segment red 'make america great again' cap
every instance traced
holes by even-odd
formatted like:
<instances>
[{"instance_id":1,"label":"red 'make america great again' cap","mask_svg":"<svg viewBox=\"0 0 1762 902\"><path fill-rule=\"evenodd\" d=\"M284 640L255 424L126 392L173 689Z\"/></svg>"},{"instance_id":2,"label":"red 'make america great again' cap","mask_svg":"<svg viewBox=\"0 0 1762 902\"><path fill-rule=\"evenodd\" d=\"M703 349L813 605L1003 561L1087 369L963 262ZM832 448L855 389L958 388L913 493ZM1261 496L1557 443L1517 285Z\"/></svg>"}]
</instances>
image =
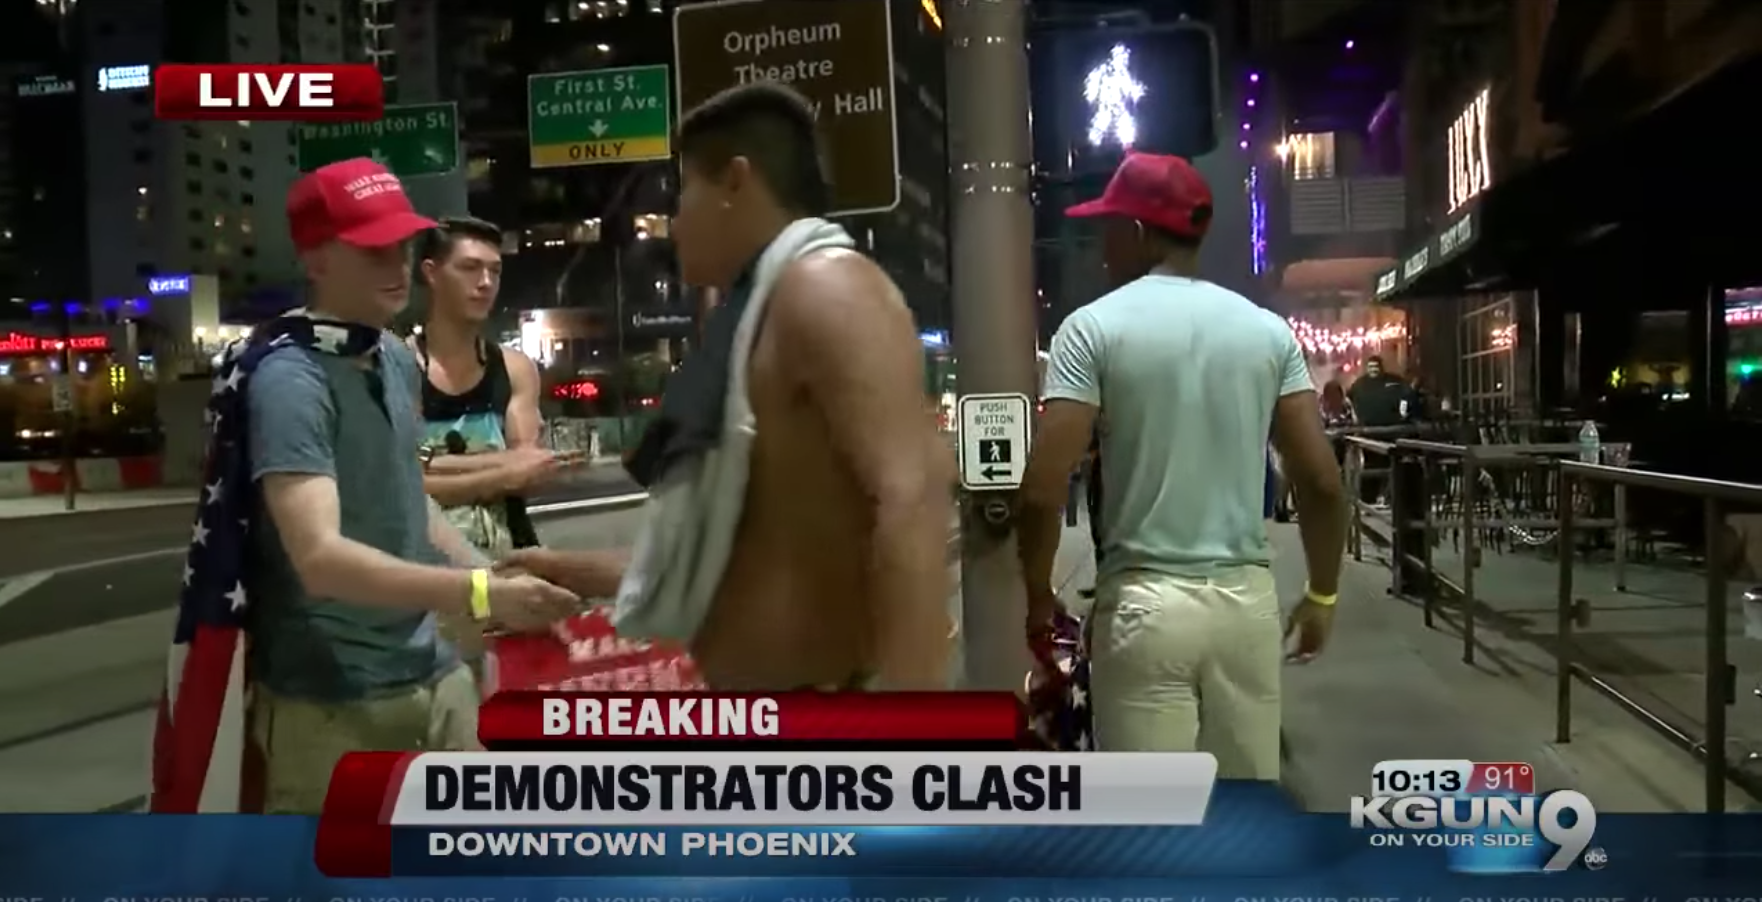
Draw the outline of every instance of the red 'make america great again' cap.
<instances>
[{"instance_id":1,"label":"red 'make america great again' cap","mask_svg":"<svg viewBox=\"0 0 1762 902\"><path fill-rule=\"evenodd\" d=\"M292 241L298 251L309 251L336 239L357 247L372 248L396 244L438 224L416 213L399 180L382 165L368 158L356 158L325 165L300 178L290 189L287 200L287 212Z\"/></svg>"},{"instance_id":2,"label":"red 'make america great again' cap","mask_svg":"<svg viewBox=\"0 0 1762 902\"><path fill-rule=\"evenodd\" d=\"M1180 236L1197 239L1203 237L1211 221L1213 205L1211 190L1199 172L1186 159L1175 156L1131 152L1120 164L1100 198L1067 208L1066 215L1072 217L1116 216L1131 219Z\"/></svg>"}]
</instances>

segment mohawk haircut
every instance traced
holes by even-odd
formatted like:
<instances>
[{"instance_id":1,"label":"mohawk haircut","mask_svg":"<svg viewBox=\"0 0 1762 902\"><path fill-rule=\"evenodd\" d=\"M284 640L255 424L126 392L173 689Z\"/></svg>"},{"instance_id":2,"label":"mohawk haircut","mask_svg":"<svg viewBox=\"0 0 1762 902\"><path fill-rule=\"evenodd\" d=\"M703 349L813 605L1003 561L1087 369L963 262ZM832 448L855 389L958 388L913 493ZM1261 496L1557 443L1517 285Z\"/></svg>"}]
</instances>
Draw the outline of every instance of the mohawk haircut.
<instances>
[{"instance_id":1,"label":"mohawk haircut","mask_svg":"<svg viewBox=\"0 0 1762 902\"><path fill-rule=\"evenodd\" d=\"M721 173L735 157L745 157L783 207L793 213L806 216L823 216L830 208L830 192L821 162L820 147L812 105L799 93L786 85L772 82L756 82L730 88L709 99L682 117L676 134L680 156L705 173Z\"/></svg>"}]
</instances>

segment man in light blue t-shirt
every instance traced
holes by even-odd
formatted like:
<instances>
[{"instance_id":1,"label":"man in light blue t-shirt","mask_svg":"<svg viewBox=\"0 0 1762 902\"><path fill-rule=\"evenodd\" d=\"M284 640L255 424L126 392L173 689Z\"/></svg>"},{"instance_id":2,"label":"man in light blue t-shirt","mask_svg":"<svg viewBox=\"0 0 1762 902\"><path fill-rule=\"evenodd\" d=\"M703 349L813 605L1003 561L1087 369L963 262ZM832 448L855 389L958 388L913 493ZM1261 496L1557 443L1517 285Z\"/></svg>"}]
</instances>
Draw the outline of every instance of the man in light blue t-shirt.
<instances>
[{"instance_id":1,"label":"man in light blue t-shirt","mask_svg":"<svg viewBox=\"0 0 1762 902\"><path fill-rule=\"evenodd\" d=\"M1344 547L1345 497L1307 368L1293 332L1281 318L1233 292L1197 278L1197 251L1211 217L1212 193L1187 160L1134 153L1123 162L1100 199L1070 209L1069 215L1102 218L1104 259L1117 289L1068 316L1052 342L1041 417L1025 478L1020 546L1029 593L1030 629L1038 628L1056 608L1050 581L1066 478L1085 451L1097 415L1106 416L1100 563L1091 646L1091 690L1097 746L1105 751L1202 749L1218 756L1221 777L1275 780L1279 772L1280 680L1285 634L1297 634L1295 657L1306 660L1321 650L1329 631ZM1311 580L1283 633L1264 516L1268 434L1294 487Z\"/></svg>"}]
</instances>

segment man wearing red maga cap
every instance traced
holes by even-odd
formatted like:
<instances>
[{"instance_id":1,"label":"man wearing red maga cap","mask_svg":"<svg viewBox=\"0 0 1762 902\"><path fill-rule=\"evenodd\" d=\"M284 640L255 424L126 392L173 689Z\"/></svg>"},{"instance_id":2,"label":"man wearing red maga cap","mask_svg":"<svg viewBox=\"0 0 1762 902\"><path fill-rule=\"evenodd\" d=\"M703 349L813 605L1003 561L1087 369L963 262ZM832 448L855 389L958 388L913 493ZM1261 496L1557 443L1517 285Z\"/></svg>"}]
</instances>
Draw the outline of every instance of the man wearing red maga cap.
<instances>
[{"instance_id":1,"label":"man wearing red maga cap","mask_svg":"<svg viewBox=\"0 0 1762 902\"><path fill-rule=\"evenodd\" d=\"M576 596L532 576L498 576L424 495L418 368L410 350L384 330L408 302L412 239L436 223L416 213L397 178L376 162L353 158L302 176L287 195L289 230L309 279L309 306L262 324L222 362L209 410L213 433L173 650L174 670L156 752L156 810L207 810L226 764L192 752L205 714L213 750L222 749L226 712L238 710L228 674L251 673L250 735L265 764L261 806L271 813L318 813L336 761L347 751L474 747L478 697L472 676L436 629L436 614L453 613L512 629L541 630L576 609ZM248 668L229 667L214 642L243 635Z\"/></svg>"},{"instance_id":2,"label":"man wearing red maga cap","mask_svg":"<svg viewBox=\"0 0 1762 902\"><path fill-rule=\"evenodd\" d=\"M1085 453L1097 421L1104 421L1099 571L1091 636L1090 699L1096 748L1108 751L1200 749L1217 755L1223 778L1276 780L1279 774L1280 680L1285 645L1263 511L1266 446L1270 434L1295 483L1311 582L1286 631L1298 635L1294 656L1306 660L1320 650L1329 632L1344 545L1345 508L1340 479L1300 347L1286 322L1241 295L1198 278L1198 250L1212 220L1212 192L1190 162L1177 157L1131 152L1099 198L1070 208L1068 216L1097 218L1112 292L1069 315L1052 341L1042 414L1024 481L1020 548L1028 590L1031 633L1042 629L1059 607L1050 582L1066 480Z\"/></svg>"}]
</instances>

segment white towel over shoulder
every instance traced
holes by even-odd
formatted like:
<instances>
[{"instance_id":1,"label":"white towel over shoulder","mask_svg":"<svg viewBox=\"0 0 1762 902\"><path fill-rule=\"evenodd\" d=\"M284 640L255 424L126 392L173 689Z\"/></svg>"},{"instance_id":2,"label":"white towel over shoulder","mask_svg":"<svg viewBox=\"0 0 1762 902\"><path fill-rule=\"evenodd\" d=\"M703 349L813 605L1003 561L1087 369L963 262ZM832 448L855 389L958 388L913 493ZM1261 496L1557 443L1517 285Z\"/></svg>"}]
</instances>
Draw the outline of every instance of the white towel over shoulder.
<instances>
[{"instance_id":1,"label":"white towel over shoulder","mask_svg":"<svg viewBox=\"0 0 1762 902\"><path fill-rule=\"evenodd\" d=\"M750 474L751 449L758 428L747 389L748 363L772 288L786 265L808 254L833 247L851 247L854 243L842 228L824 220L811 218L795 221L770 244L759 259L749 300L740 318L733 341L720 443L696 458L674 463L651 489L644 522L616 600L614 624L620 635L632 638L689 642L702 624L726 570L742 512Z\"/></svg>"}]
</instances>

